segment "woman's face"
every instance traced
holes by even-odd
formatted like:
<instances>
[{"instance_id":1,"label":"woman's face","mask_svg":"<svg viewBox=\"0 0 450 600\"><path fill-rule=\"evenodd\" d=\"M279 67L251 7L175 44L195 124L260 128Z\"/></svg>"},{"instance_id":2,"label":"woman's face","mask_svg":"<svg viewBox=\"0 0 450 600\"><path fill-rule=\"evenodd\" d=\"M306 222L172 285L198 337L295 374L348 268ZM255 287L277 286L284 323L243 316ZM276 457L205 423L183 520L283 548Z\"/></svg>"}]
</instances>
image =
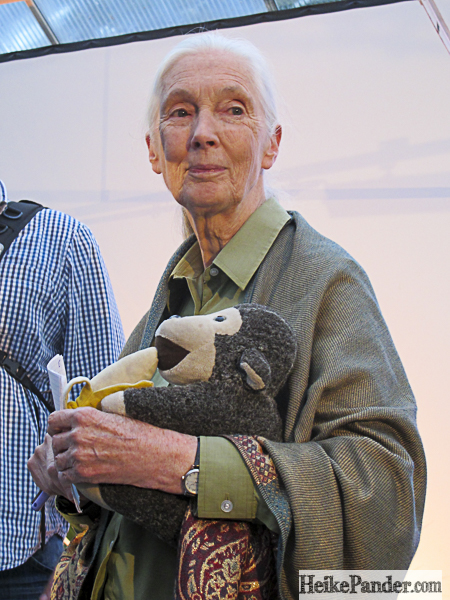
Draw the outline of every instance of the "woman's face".
<instances>
[{"instance_id":1,"label":"woman's face","mask_svg":"<svg viewBox=\"0 0 450 600\"><path fill-rule=\"evenodd\" d=\"M177 201L193 215L210 215L232 211L243 203L252 213L264 200L262 170L271 168L276 158L281 134L280 127L272 137L268 135L264 116L248 66L244 60L228 52L215 50L184 57L171 67L164 79L160 108L159 134L148 140L150 161L155 172L162 173L167 186Z\"/></svg>"}]
</instances>

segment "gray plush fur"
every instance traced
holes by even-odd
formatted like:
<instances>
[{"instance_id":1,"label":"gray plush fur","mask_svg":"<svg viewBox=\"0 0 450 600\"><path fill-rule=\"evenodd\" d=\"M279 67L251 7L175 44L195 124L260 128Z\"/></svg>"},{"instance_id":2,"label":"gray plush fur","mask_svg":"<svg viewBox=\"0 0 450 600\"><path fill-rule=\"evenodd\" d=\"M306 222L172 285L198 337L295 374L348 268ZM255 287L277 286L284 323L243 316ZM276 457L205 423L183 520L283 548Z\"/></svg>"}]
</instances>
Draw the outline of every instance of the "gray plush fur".
<instances>
[{"instance_id":1,"label":"gray plush fur","mask_svg":"<svg viewBox=\"0 0 450 600\"><path fill-rule=\"evenodd\" d=\"M215 335L216 360L210 380L186 385L126 390L124 394L125 407L127 416L161 427L196 436L216 436L238 434L253 436L258 435L274 441L282 441L282 424L275 399L288 377L296 355L296 344L293 332L288 324L275 312L257 304L244 304L236 306L242 317L242 326L234 335ZM187 497L170 494L159 491L121 485L102 484L100 488L102 496L110 507L151 531L168 543L176 545L183 518L189 501ZM256 390L248 385L246 371L240 366L243 361L258 373L265 385L264 389ZM144 459L151 461L151 456Z\"/></svg>"}]
</instances>

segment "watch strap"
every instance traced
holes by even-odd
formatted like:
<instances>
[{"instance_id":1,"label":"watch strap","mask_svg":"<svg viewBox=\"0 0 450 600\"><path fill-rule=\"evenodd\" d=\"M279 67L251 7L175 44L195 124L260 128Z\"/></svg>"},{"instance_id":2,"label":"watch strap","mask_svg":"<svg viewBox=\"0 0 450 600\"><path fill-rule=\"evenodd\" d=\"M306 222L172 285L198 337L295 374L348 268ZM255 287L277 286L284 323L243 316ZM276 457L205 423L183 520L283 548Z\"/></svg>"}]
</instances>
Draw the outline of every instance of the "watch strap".
<instances>
[{"instance_id":1,"label":"watch strap","mask_svg":"<svg viewBox=\"0 0 450 600\"><path fill-rule=\"evenodd\" d=\"M200 437L197 437L197 449L196 454L192 468L199 468L200 466Z\"/></svg>"},{"instance_id":2,"label":"watch strap","mask_svg":"<svg viewBox=\"0 0 450 600\"><path fill-rule=\"evenodd\" d=\"M184 494L190 496L196 496L198 491L189 490L189 483L186 483L195 475L197 479L197 486L198 484L198 480L200 460L200 437L197 437L197 449L193 465L181 478Z\"/></svg>"}]
</instances>

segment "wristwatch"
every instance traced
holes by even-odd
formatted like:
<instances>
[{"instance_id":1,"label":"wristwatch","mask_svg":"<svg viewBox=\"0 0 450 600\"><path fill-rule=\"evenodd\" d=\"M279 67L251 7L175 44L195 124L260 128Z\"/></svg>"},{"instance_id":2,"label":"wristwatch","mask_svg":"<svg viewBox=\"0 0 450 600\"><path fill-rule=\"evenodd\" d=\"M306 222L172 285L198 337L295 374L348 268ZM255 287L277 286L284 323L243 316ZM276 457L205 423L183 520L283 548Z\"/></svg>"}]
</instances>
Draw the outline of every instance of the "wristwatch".
<instances>
[{"instance_id":1,"label":"wristwatch","mask_svg":"<svg viewBox=\"0 0 450 600\"><path fill-rule=\"evenodd\" d=\"M199 476L200 456L200 439L198 436L197 450L195 458L194 463L190 469L181 477L184 494L190 496L198 496L198 480Z\"/></svg>"}]
</instances>

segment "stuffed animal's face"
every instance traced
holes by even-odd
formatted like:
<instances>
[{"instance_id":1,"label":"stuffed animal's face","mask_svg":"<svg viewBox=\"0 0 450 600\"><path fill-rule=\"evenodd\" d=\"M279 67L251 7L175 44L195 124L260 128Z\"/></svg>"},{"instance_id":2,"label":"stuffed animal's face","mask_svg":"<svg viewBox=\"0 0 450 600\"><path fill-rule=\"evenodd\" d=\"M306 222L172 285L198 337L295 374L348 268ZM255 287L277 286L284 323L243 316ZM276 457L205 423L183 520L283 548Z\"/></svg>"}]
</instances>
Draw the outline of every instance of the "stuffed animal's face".
<instances>
[{"instance_id":1,"label":"stuffed animal's face","mask_svg":"<svg viewBox=\"0 0 450 600\"><path fill-rule=\"evenodd\" d=\"M171 383L179 385L211 380L228 384L231 377L239 377L252 390L261 390L270 387L275 394L285 380L294 362L296 351L295 337L289 325L276 313L263 306L252 304L242 304L210 315L187 317L173 317L163 322L156 332L155 345L158 351L159 369L162 376Z\"/></svg>"},{"instance_id":2,"label":"stuffed animal's face","mask_svg":"<svg viewBox=\"0 0 450 600\"><path fill-rule=\"evenodd\" d=\"M163 322L156 332L155 346L158 352L158 364L161 375L168 381L175 384L186 384L201 381L207 381L211 376L216 360L216 353L215 340L217 335L233 336L241 329L242 319L239 309L229 308L222 311L208 315L185 317L173 317Z\"/></svg>"}]
</instances>

